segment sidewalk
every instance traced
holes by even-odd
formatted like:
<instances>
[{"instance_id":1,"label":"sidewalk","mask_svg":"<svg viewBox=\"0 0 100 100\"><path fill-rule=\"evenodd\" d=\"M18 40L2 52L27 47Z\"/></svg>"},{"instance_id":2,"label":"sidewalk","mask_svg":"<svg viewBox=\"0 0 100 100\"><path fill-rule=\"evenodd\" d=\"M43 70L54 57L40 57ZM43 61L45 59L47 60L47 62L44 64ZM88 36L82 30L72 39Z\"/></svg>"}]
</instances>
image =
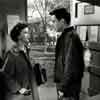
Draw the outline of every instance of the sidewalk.
<instances>
[{"instance_id":1,"label":"sidewalk","mask_svg":"<svg viewBox=\"0 0 100 100\"><path fill-rule=\"evenodd\" d=\"M81 93L80 98L80 100L100 100L100 94L93 96L89 96L85 94Z\"/></svg>"},{"instance_id":2,"label":"sidewalk","mask_svg":"<svg viewBox=\"0 0 100 100\"><path fill-rule=\"evenodd\" d=\"M50 86L42 85L42 86L38 88L39 92L40 100L57 100L57 98L56 87L54 86ZM85 94L81 93L80 100L100 100L100 94L95 96L91 96L91 97Z\"/></svg>"},{"instance_id":3,"label":"sidewalk","mask_svg":"<svg viewBox=\"0 0 100 100\"><path fill-rule=\"evenodd\" d=\"M56 87L54 86L51 87L51 86L48 87L44 85L38 88L39 92L39 94L40 100L57 100Z\"/></svg>"},{"instance_id":4,"label":"sidewalk","mask_svg":"<svg viewBox=\"0 0 100 100\"><path fill-rule=\"evenodd\" d=\"M89 98L89 100L100 100L100 94L97 95Z\"/></svg>"}]
</instances>

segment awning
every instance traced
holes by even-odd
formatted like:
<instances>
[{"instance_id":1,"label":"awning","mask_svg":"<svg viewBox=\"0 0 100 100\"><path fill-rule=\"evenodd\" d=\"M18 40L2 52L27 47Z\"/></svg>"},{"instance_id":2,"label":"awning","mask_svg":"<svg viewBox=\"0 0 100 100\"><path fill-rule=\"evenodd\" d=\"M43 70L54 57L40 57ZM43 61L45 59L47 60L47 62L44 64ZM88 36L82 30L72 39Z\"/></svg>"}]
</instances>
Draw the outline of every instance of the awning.
<instances>
[{"instance_id":1,"label":"awning","mask_svg":"<svg viewBox=\"0 0 100 100\"><path fill-rule=\"evenodd\" d=\"M100 6L100 0L78 0L78 1L90 3L90 4Z\"/></svg>"}]
</instances>

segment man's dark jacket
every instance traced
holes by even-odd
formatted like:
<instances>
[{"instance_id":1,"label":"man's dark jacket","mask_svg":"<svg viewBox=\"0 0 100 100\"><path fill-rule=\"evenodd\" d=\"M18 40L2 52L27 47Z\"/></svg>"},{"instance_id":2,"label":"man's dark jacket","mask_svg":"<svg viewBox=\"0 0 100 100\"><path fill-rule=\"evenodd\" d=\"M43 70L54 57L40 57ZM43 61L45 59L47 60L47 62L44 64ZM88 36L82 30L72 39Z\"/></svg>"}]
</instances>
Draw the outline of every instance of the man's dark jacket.
<instances>
[{"instance_id":1,"label":"man's dark jacket","mask_svg":"<svg viewBox=\"0 0 100 100\"><path fill-rule=\"evenodd\" d=\"M81 86L81 81L83 74L84 69L83 52L83 47L81 42L73 27L68 27L70 28L65 29L61 36L58 39L56 47L56 51L55 58L56 56L55 62L54 77L55 83L56 81L58 88L57 86L58 90L59 90L64 92L64 96L66 97L75 96L79 94Z\"/></svg>"}]
</instances>

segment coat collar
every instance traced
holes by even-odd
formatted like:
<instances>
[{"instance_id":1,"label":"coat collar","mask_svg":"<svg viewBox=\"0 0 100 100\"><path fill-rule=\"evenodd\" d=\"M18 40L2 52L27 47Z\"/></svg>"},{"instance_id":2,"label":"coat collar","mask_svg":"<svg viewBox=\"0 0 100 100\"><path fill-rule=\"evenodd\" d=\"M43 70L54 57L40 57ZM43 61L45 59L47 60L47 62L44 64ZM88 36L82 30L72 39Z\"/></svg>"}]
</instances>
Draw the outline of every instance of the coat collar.
<instances>
[{"instance_id":1,"label":"coat collar","mask_svg":"<svg viewBox=\"0 0 100 100\"><path fill-rule=\"evenodd\" d=\"M24 51L19 49L17 46L18 45L14 45L11 49L11 51L10 49L11 53L13 53L14 55L18 55L21 54L19 53L23 51L24 53Z\"/></svg>"},{"instance_id":2,"label":"coat collar","mask_svg":"<svg viewBox=\"0 0 100 100\"><path fill-rule=\"evenodd\" d=\"M74 27L72 26L68 26L70 27L65 28L63 32L62 31L62 36L68 35L66 36L72 36L73 31L72 33L73 30L74 32Z\"/></svg>"},{"instance_id":3,"label":"coat collar","mask_svg":"<svg viewBox=\"0 0 100 100\"><path fill-rule=\"evenodd\" d=\"M74 27L72 26L70 26L66 28L65 27L64 32L68 32L74 30Z\"/></svg>"}]
</instances>

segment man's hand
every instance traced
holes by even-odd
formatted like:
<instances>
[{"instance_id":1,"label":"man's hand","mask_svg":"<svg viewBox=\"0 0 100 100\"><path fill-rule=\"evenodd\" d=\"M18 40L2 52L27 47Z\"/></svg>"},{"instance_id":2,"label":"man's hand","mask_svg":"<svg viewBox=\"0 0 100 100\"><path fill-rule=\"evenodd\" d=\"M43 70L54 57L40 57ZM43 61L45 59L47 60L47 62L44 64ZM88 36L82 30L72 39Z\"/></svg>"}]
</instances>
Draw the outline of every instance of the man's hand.
<instances>
[{"instance_id":1,"label":"man's hand","mask_svg":"<svg viewBox=\"0 0 100 100\"><path fill-rule=\"evenodd\" d=\"M60 98L65 94L63 92L59 91L58 92L59 98Z\"/></svg>"}]
</instances>

